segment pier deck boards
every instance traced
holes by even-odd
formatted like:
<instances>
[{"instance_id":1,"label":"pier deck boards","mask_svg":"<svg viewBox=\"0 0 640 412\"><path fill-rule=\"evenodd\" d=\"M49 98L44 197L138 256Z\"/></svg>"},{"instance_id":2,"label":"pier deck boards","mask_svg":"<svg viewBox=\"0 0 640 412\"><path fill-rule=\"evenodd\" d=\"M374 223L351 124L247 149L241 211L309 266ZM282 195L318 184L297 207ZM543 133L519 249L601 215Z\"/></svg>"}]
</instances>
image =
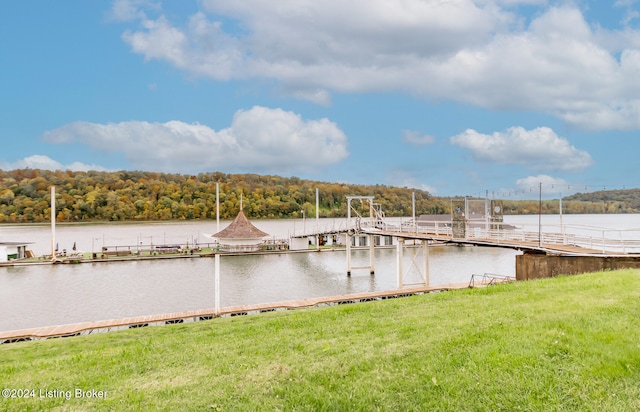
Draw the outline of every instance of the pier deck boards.
<instances>
[{"instance_id":1,"label":"pier deck boards","mask_svg":"<svg viewBox=\"0 0 640 412\"><path fill-rule=\"evenodd\" d=\"M320 306L381 300L433 292L469 288L469 283L456 283L436 286L408 288L386 291L367 292L334 296L311 298L273 303L257 304L227 307L222 308L217 315L214 309L208 309L117 319L33 328L19 330L0 332L0 343L8 343L21 341L74 336L107 331L166 324L188 322L211 319L216 317L246 315L252 313L270 312L276 310L284 310L306 308ZM484 286L475 282L473 286Z\"/></svg>"}]
</instances>

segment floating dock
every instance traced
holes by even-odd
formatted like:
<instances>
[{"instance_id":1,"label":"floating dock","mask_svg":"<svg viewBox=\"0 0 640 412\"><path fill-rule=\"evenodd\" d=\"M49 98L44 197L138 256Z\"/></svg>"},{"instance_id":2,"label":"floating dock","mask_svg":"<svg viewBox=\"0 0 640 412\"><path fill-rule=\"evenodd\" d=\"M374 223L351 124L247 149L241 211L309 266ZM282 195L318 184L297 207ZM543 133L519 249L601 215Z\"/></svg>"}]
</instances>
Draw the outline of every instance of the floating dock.
<instances>
[{"instance_id":1,"label":"floating dock","mask_svg":"<svg viewBox=\"0 0 640 412\"><path fill-rule=\"evenodd\" d=\"M367 292L352 294L287 301L282 302L226 307L216 313L214 309L207 309L109 320L42 327L10 331L0 332L0 344L37 340L85 335L96 333L160 325L175 324L208 320L220 317L230 317L276 311L347 304L405 297L435 292L463 289L472 287L485 286L495 283L495 279L476 280L472 283L460 283L426 287L400 289L387 291ZM506 278L508 282L516 278Z\"/></svg>"}]
</instances>

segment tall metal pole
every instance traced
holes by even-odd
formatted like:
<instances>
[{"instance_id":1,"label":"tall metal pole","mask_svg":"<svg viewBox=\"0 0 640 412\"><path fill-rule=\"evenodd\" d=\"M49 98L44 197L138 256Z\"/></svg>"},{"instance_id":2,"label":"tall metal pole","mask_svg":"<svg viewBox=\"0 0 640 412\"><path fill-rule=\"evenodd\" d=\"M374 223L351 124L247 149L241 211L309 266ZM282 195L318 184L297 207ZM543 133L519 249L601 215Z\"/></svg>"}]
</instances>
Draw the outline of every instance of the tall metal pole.
<instances>
[{"instance_id":1,"label":"tall metal pole","mask_svg":"<svg viewBox=\"0 0 640 412\"><path fill-rule=\"evenodd\" d=\"M347 232L345 232L346 248L346 258L347 272L347 276L351 276L351 236L348 231L351 230L351 198L347 196Z\"/></svg>"},{"instance_id":2,"label":"tall metal pole","mask_svg":"<svg viewBox=\"0 0 640 412\"><path fill-rule=\"evenodd\" d=\"M55 192L55 186L51 186L51 251L52 261L56 261L56 250L55 229L56 215Z\"/></svg>"},{"instance_id":3,"label":"tall metal pole","mask_svg":"<svg viewBox=\"0 0 640 412\"><path fill-rule=\"evenodd\" d=\"M319 221L319 190L320 189L316 188L316 244L318 251L320 247Z\"/></svg>"},{"instance_id":4,"label":"tall metal pole","mask_svg":"<svg viewBox=\"0 0 640 412\"><path fill-rule=\"evenodd\" d=\"M564 235L563 216L563 212L562 197L562 193L560 193L559 196L559 208L560 226L561 232L563 239L563 244L564 242Z\"/></svg>"},{"instance_id":5,"label":"tall metal pole","mask_svg":"<svg viewBox=\"0 0 640 412\"><path fill-rule=\"evenodd\" d=\"M489 217L490 211L488 194L488 190L486 190L485 203L485 229L487 233L487 237L488 237L489 229Z\"/></svg>"},{"instance_id":6,"label":"tall metal pole","mask_svg":"<svg viewBox=\"0 0 640 412\"><path fill-rule=\"evenodd\" d=\"M375 242L373 233L368 236L369 243L369 247L370 269L370 273L372 276L375 272L374 265L374 257L375 255L374 250L374 246ZM374 215L375 215L374 211L373 198L369 198L370 216L370 223L371 227L375 227L374 219Z\"/></svg>"},{"instance_id":7,"label":"tall metal pole","mask_svg":"<svg viewBox=\"0 0 640 412\"><path fill-rule=\"evenodd\" d=\"M215 315L219 317L220 309L220 254L216 252L214 260L214 272L215 306Z\"/></svg>"},{"instance_id":8,"label":"tall metal pole","mask_svg":"<svg viewBox=\"0 0 640 412\"><path fill-rule=\"evenodd\" d=\"M415 192L412 192L412 216L414 228L414 232L417 233L417 224L416 220L415 203Z\"/></svg>"},{"instance_id":9,"label":"tall metal pole","mask_svg":"<svg viewBox=\"0 0 640 412\"><path fill-rule=\"evenodd\" d=\"M396 260L397 266L397 275L398 289L403 288L404 281L403 274L403 254L404 242L405 242L403 238L398 238L397 241L396 256L397 262Z\"/></svg>"},{"instance_id":10,"label":"tall metal pole","mask_svg":"<svg viewBox=\"0 0 640 412\"><path fill-rule=\"evenodd\" d=\"M542 184L540 181L539 186L539 245L540 249L542 246L542 242L541 227L542 227L541 223L542 205L542 194L541 187L542 189Z\"/></svg>"},{"instance_id":11,"label":"tall metal pole","mask_svg":"<svg viewBox=\"0 0 640 412\"><path fill-rule=\"evenodd\" d=\"M220 214L219 195L219 183L216 183L216 220L217 224L216 228L217 228L216 232L217 234L220 230Z\"/></svg>"},{"instance_id":12,"label":"tall metal pole","mask_svg":"<svg viewBox=\"0 0 640 412\"><path fill-rule=\"evenodd\" d=\"M374 249L375 243L375 238L373 234L368 235L369 244L369 248L370 266L370 273L372 276L375 272L374 261L375 253Z\"/></svg>"},{"instance_id":13,"label":"tall metal pole","mask_svg":"<svg viewBox=\"0 0 640 412\"><path fill-rule=\"evenodd\" d=\"M351 276L351 240L352 238L348 232L345 233L346 249L346 260L347 272L347 276Z\"/></svg>"},{"instance_id":14,"label":"tall metal pole","mask_svg":"<svg viewBox=\"0 0 640 412\"><path fill-rule=\"evenodd\" d=\"M464 206L464 238L466 239L468 236L469 226L468 228L469 211L469 207L468 200L467 196L465 196L464 201L465 201Z\"/></svg>"},{"instance_id":15,"label":"tall metal pole","mask_svg":"<svg viewBox=\"0 0 640 412\"><path fill-rule=\"evenodd\" d=\"M424 241L423 239L424 255L425 258L424 263L424 267L425 287L428 287L430 284L429 262L429 246L428 241L426 238Z\"/></svg>"}]
</instances>

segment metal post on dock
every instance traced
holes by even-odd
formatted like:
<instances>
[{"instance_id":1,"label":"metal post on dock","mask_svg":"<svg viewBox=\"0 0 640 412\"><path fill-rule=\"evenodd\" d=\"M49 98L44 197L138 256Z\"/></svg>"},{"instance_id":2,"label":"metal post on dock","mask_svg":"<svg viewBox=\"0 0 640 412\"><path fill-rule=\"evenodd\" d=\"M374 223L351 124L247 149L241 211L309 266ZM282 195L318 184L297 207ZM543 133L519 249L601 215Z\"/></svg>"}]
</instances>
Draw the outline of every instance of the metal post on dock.
<instances>
[{"instance_id":1,"label":"metal post on dock","mask_svg":"<svg viewBox=\"0 0 640 412\"><path fill-rule=\"evenodd\" d=\"M488 190L486 190L485 199L485 212L484 210L485 217L485 229L486 235L484 235L488 238L490 238L489 231L490 225L489 227L490 213L490 204L488 196Z\"/></svg>"},{"instance_id":2,"label":"metal post on dock","mask_svg":"<svg viewBox=\"0 0 640 412\"><path fill-rule=\"evenodd\" d=\"M346 256L347 272L347 276L351 276L351 245L352 237L350 233L351 229L351 197L347 197L347 230L345 234L346 244Z\"/></svg>"},{"instance_id":3,"label":"metal post on dock","mask_svg":"<svg viewBox=\"0 0 640 412\"><path fill-rule=\"evenodd\" d=\"M416 233L417 235L418 230L417 226L416 217L415 196L415 192L412 192L412 222L414 229L414 233Z\"/></svg>"},{"instance_id":4,"label":"metal post on dock","mask_svg":"<svg viewBox=\"0 0 640 412\"><path fill-rule=\"evenodd\" d=\"M464 238L466 239L468 238L469 228L469 204L468 199L465 195L464 202L464 216L463 214L464 220Z\"/></svg>"},{"instance_id":5,"label":"metal post on dock","mask_svg":"<svg viewBox=\"0 0 640 412\"><path fill-rule=\"evenodd\" d=\"M541 219L542 211L542 184L540 181L539 186L539 201L538 222L538 244L539 248L542 248L542 223Z\"/></svg>"},{"instance_id":6,"label":"metal post on dock","mask_svg":"<svg viewBox=\"0 0 640 412\"><path fill-rule=\"evenodd\" d=\"M369 243L370 264L370 273L372 276L375 272L374 265L374 246L375 241L374 237L375 236L370 234L368 237Z\"/></svg>"},{"instance_id":7,"label":"metal post on dock","mask_svg":"<svg viewBox=\"0 0 640 412\"><path fill-rule=\"evenodd\" d=\"M52 250L51 256L51 260L54 261L56 260L56 242L55 238L56 236L55 232L56 228L55 226L56 220L56 214L55 191L55 186L51 186L51 252Z\"/></svg>"},{"instance_id":8,"label":"metal post on dock","mask_svg":"<svg viewBox=\"0 0 640 412\"><path fill-rule=\"evenodd\" d=\"M403 274L403 265L402 265L404 244L405 240L402 238L398 238L396 254L397 256L397 271L398 289L401 289L404 283Z\"/></svg>"},{"instance_id":9,"label":"metal post on dock","mask_svg":"<svg viewBox=\"0 0 640 412\"><path fill-rule=\"evenodd\" d=\"M215 293L214 297L215 301L215 315L219 317L220 309L220 254L216 252L214 259L214 285Z\"/></svg>"},{"instance_id":10,"label":"metal post on dock","mask_svg":"<svg viewBox=\"0 0 640 412\"><path fill-rule=\"evenodd\" d=\"M374 250L375 242L374 235L371 234L368 236L369 246L370 268L369 269L371 275L375 274L374 263ZM373 196L367 200L369 200L370 224L372 228L375 227L375 216L373 202Z\"/></svg>"},{"instance_id":11,"label":"metal post on dock","mask_svg":"<svg viewBox=\"0 0 640 412\"><path fill-rule=\"evenodd\" d=\"M562 243L566 245L566 240L564 227L563 222L563 212L562 197L562 193L560 193L559 196L559 212L560 224L560 228L562 239Z\"/></svg>"},{"instance_id":12,"label":"metal post on dock","mask_svg":"<svg viewBox=\"0 0 640 412\"><path fill-rule=\"evenodd\" d=\"M423 242L424 254L425 258L424 265L424 275L425 285L427 288L430 284L430 272L429 261L430 257L429 252L429 243L427 239L424 239Z\"/></svg>"},{"instance_id":13,"label":"metal post on dock","mask_svg":"<svg viewBox=\"0 0 640 412\"><path fill-rule=\"evenodd\" d=\"M351 276L351 240L352 238L348 230L345 234L346 244L346 258L347 272L347 276Z\"/></svg>"},{"instance_id":14,"label":"metal post on dock","mask_svg":"<svg viewBox=\"0 0 640 412\"><path fill-rule=\"evenodd\" d=\"M320 241L321 237L319 227L319 190L320 189L316 188L316 249L319 250L320 248Z\"/></svg>"},{"instance_id":15,"label":"metal post on dock","mask_svg":"<svg viewBox=\"0 0 640 412\"><path fill-rule=\"evenodd\" d=\"M219 183L216 183L216 220L217 226L216 224L217 231L216 233L220 232L220 211L219 192Z\"/></svg>"}]
</instances>

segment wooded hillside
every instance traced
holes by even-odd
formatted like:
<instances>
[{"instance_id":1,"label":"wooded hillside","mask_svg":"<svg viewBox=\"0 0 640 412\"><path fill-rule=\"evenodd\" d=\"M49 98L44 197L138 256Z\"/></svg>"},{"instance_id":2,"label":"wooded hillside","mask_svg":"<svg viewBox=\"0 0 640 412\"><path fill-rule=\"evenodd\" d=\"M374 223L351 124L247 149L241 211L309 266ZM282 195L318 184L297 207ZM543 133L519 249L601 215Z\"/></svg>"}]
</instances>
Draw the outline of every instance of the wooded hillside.
<instances>
[{"instance_id":1,"label":"wooded hillside","mask_svg":"<svg viewBox=\"0 0 640 412\"><path fill-rule=\"evenodd\" d=\"M562 206L564 214L613 214L640 213L640 189L628 189L626 190L617 190L599 191L587 193L580 193L573 195L563 197ZM535 199L530 200L505 200L503 203L505 214L537 214L540 210L540 202ZM560 205L558 198L551 200L543 200L541 210L542 214L559 214Z\"/></svg>"},{"instance_id":2,"label":"wooded hillside","mask_svg":"<svg viewBox=\"0 0 640 412\"><path fill-rule=\"evenodd\" d=\"M588 193L580 193L570 196L564 199L573 202L581 202L584 204L589 204L600 207L603 213L638 213L640 210L640 189L636 188L635 189L617 190L606 190Z\"/></svg>"},{"instance_id":3,"label":"wooded hillside","mask_svg":"<svg viewBox=\"0 0 640 412\"><path fill-rule=\"evenodd\" d=\"M243 209L248 218L301 218L303 209L307 217L315 217L315 189L320 189L320 217L346 217L346 196L373 196L388 216L411 216L412 192L416 195L416 209L421 213L444 213L449 211L449 200L432 196L426 191L380 185L370 186L317 182L295 178L241 174L208 173L195 176L135 171L103 172L78 172L23 169L24 170L0 171L0 222L47 222L50 217L50 185L56 185L56 208L58 221L178 220L195 219L214 219L216 215L216 182L220 185L220 214L223 219L235 218L240 206L240 194L243 193Z\"/></svg>"},{"instance_id":4,"label":"wooded hillside","mask_svg":"<svg viewBox=\"0 0 640 412\"><path fill-rule=\"evenodd\" d=\"M195 176L136 171L100 172L81 172L20 169L0 172L0 223L48 222L50 217L50 186L56 185L56 213L58 221L188 220L195 219L214 219L216 215L216 183L220 184L221 219L232 219L239 212L241 192L245 214L250 218L301 218L303 209L306 217L315 217L315 189L320 189L320 217L344 217L347 213L346 196L373 196L387 216L411 216L412 192L416 198L416 214L437 214L450 213L450 198L432 196L426 191L380 185L361 185L321 182L292 178L246 174L205 173ZM640 188L579 194L563 198L563 213L640 213ZM508 214L537 214L540 203L536 200L505 201L503 210ZM544 200L541 213L559 213L558 200Z\"/></svg>"}]
</instances>

